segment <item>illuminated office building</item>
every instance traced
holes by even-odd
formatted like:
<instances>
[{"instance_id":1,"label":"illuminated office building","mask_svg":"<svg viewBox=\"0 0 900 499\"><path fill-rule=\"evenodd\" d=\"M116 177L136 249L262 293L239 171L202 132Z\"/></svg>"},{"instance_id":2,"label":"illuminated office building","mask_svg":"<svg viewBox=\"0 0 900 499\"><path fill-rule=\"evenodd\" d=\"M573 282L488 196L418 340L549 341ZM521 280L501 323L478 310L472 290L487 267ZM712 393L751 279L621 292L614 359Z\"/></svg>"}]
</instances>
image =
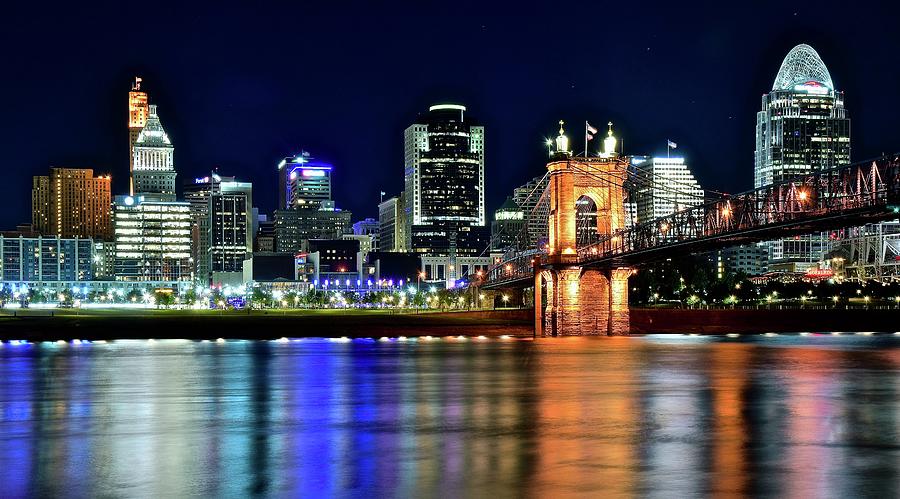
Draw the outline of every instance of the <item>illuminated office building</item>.
<instances>
[{"instance_id":1,"label":"illuminated office building","mask_svg":"<svg viewBox=\"0 0 900 499\"><path fill-rule=\"evenodd\" d=\"M333 209L293 209L276 210L274 214L275 224L275 249L279 252L302 252L307 251L308 241L312 239L340 239L342 235L352 233L352 212Z\"/></svg>"},{"instance_id":2,"label":"illuminated office building","mask_svg":"<svg viewBox=\"0 0 900 499\"><path fill-rule=\"evenodd\" d=\"M48 176L33 176L32 203L32 224L37 231L44 235L52 235L67 238L76 237L83 238L110 239L112 235L111 214L111 177L107 176L94 177L92 169L51 168Z\"/></svg>"},{"instance_id":3,"label":"illuminated office building","mask_svg":"<svg viewBox=\"0 0 900 499\"><path fill-rule=\"evenodd\" d=\"M243 273L243 263L252 253L252 222L250 218L252 203L252 184L245 182L218 182L209 197L208 261L211 278L214 283L227 281L231 283L241 281Z\"/></svg>"},{"instance_id":4,"label":"illuminated office building","mask_svg":"<svg viewBox=\"0 0 900 499\"><path fill-rule=\"evenodd\" d=\"M518 249L528 243L522 238L525 227L525 217L524 212L515 202L511 197L508 197L504 203L495 212L494 219L491 226L491 248L492 252L502 252L511 248ZM528 249L530 248L524 247L520 249Z\"/></svg>"},{"instance_id":5,"label":"illuminated office building","mask_svg":"<svg viewBox=\"0 0 900 499\"><path fill-rule=\"evenodd\" d=\"M404 201L405 197L404 193L397 197L392 197L379 203L378 208L379 215L378 224L379 231L378 240L378 251L383 252L405 252L405 237L406 227L405 222Z\"/></svg>"},{"instance_id":6,"label":"illuminated office building","mask_svg":"<svg viewBox=\"0 0 900 499\"><path fill-rule=\"evenodd\" d=\"M829 71L815 50L808 45L802 44L793 48L782 62L771 91L762 96L762 109L757 115L754 184L757 188L786 180L796 176L849 164L851 151L850 136L850 120L845 109L843 92L836 91ZM819 260L828 249L827 237L818 234L764 243L769 248L770 264L781 270L804 270Z\"/></svg>"},{"instance_id":7,"label":"illuminated office building","mask_svg":"<svg viewBox=\"0 0 900 499\"><path fill-rule=\"evenodd\" d=\"M704 203L704 192L686 164L683 157L659 157L635 156L630 159L636 173L632 188L638 224L667 216Z\"/></svg>"},{"instance_id":8,"label":"illuminated office building","mask_svg":"<svg viewBox=\"0 0 900 499\"><path fill-rule=\"evenodd\" d=\"M134 195L162 201L175 201L175 183L176 175L174 163L174 148L168 136L162 126L157 113L157 106L150 104L148 117L145 125L138 135L133 148L132 184Z\"/></svg>"},{"instance_id":9,"label":"illuminated office building","mask_svg":"<svg viewBox=\"0 0 900 499\"><path fill-rule=\"evenodd\" d=\"M134 190L132 174L134 169L134 147L140 133L146 124L149 116L149 105L148 94L141 90L142 78L136 77L132 85L132 89L129 93L129 100L128 104L129 110L128 124L129 134L129 194L134 196Z\"/></svg>"},{"instance_id":10,"label":"illuminated office building","mask_svg":"<svg viewBox=\"0 0 900 499\"><path fill-rule=\"evenodd\" d=\"M406 129L404 134L405 146L405 248L422 256L422 266L433 270L427 273L426 280L445 283L450 288L464 276L462 269L474 268L473 264L464 259L483 258L489 262L490 231L486 225L484 181L485 172L484 153L484 128L465 118L465 106L453 104L438 104L430 107L426 115Z\"/></svg>"},{"instance_id":11,"label":"illuminated office building","mask_svg":"<svg viewBox=\"0 0 900 499\"><path fill-rule=\"evenodd\" d=\"M279 193L279 200L278 209L305 208L319 209L322 203L332 199L331 180L333 165L313 159L306 151L296 156L284 158L278 165Z\"/></svg>"},{"instance_id":12,"label":"illuminated office building","mask_svg":"<svg viewBox=\"0 0 900 499\"><path fill-rule=\"evenodd\" d=\"M164 201L128 196L116 196L114 208L114 229L116 246L115 269L116 280L167 282L191 280L193 275L193 264L191 256L191 221L190 204L186 202Z\"/></svg>"},{"instance_id":13,"label":"illuminated office building","mask_svg":"<svg viewBox=\"0 0 900 499\"><path fill-rule=\"evenodd\" d=\"M465 120L465 106L453 104L432 105L424 118L405 129L405 204L407 233L405 237L410 251L432 255L467 254L483 251L487 245L484 182L484 127Z\"/></svg>"}]
</instances>

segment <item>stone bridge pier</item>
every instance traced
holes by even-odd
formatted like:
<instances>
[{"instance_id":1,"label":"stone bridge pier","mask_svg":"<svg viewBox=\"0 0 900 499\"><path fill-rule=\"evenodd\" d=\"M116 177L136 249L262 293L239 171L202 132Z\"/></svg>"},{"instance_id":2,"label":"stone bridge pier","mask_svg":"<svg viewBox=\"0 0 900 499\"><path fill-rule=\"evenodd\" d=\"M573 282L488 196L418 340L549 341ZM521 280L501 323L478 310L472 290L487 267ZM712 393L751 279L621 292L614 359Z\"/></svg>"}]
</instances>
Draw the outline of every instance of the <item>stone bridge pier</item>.
<instances>
[{"instance_id":1,"label":"stone bridge pier","mask_svg":"<svg viewBox=\"0 0 900 499\"><path fill-rule=\"evenodd\" d=\"M578 245L612 234L623 227L625 219L623 182L627 175L628 161L616 154L616 143L611 124L600 156L572 157L562 127L556 141L556 150L547 166L549 173L549 206L547 255L542 260L536 259L534 266L535 333L542 336L579 335L623 335L629 332L628 305L628 278L633 271L629 268L614 268L604 269L579 266ZM578 213L578 204L594 206L597 212L589 217ZM595 215L597 225L585 224L585 220L593 221Z\"/></svg>"},{"instance_id":2,"label":"stone bridge pier","mask_svg":"<svg viewBox=\"0 0 900 499\"><path fill-rule=\"evenodd\" d=\"M536 269L534 293L535 307L535 333L539 336L588 335L627 335L629 331L628 278L633 271L627 267L606 270L587 268L571 267L558 269Z\"/></svg>"}]
</instances>

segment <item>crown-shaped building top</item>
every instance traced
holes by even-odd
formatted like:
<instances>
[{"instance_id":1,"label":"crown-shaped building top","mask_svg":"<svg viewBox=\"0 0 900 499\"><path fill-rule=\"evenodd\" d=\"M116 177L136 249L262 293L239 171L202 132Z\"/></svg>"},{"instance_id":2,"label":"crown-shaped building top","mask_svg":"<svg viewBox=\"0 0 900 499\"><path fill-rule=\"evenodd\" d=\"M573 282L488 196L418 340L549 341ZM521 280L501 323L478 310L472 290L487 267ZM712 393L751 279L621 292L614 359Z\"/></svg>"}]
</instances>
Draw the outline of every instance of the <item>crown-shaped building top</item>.
<instances>
[{"instance_id":1,"label":"crown-shaped building top","mask_svg":"<svg viewBox=\"0 0 900 499\"><path fill-rule=\"evenodd\" d=\"M149 105L149 115L146 124L139 134L135 144L136 146L151 147L172 147L172 144L160 122L157 112L157 105Z\"/></svg>"}]
</instances>

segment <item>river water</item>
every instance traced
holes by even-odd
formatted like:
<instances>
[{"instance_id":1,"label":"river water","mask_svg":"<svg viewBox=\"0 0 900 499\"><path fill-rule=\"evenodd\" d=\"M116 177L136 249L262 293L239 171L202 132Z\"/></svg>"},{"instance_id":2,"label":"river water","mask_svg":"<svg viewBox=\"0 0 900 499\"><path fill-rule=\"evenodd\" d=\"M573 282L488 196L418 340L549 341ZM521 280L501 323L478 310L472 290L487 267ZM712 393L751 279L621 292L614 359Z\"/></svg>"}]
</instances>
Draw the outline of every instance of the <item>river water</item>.
<instances>
[{"instance_id":1,"label":"river water","mask_svg":"<svg viewBox=\"0 0 900 499\"><path fill-rule=\"evenodd\" d=\"M1 344L0 349L0 497L248 497L399 496L403 497L618 496L694 497L707 494L794 497L900 497L900 335L873 335L799 335L720 337L656 336L622 338L494 339L323 340L309 339L280 342L119 341L102 344Z\"/></svg>"}]
</instances>

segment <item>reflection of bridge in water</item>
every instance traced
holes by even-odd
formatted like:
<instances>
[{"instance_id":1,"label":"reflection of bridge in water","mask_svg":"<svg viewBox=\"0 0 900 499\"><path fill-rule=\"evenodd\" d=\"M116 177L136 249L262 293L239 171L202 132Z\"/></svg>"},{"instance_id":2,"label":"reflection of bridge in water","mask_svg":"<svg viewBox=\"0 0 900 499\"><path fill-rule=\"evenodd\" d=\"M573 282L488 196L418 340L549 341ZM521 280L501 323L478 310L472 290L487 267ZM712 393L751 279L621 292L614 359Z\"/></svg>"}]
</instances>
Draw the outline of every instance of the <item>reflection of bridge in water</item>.
<instances>
[{"instance_id":1,"label":"reflection of bridge in water","mask_svg":"<svg viewBox=\"0 0 900 499\"><path fill-rule=\"evenodd\" d=\"M599 157L572 157L568 152L556 152L548 163L547 188L535 195L540 197L532 217L548 221L548 239L545 244L528 237L528 227L523 232L521 250L509 253L475 284L483 289L534 288L535 330L538 335L597 334L628 334L628 278L639 264L664 258L749 243L898 218L900 210L900 155L816 172L787 181L715 200L657 219L625 227L624 186L630 182L648 182L631 169L627 160L612 153ZM596 209L596 223L593 214L578 208L586 204Z\"/></svg>"}]
</instances>

